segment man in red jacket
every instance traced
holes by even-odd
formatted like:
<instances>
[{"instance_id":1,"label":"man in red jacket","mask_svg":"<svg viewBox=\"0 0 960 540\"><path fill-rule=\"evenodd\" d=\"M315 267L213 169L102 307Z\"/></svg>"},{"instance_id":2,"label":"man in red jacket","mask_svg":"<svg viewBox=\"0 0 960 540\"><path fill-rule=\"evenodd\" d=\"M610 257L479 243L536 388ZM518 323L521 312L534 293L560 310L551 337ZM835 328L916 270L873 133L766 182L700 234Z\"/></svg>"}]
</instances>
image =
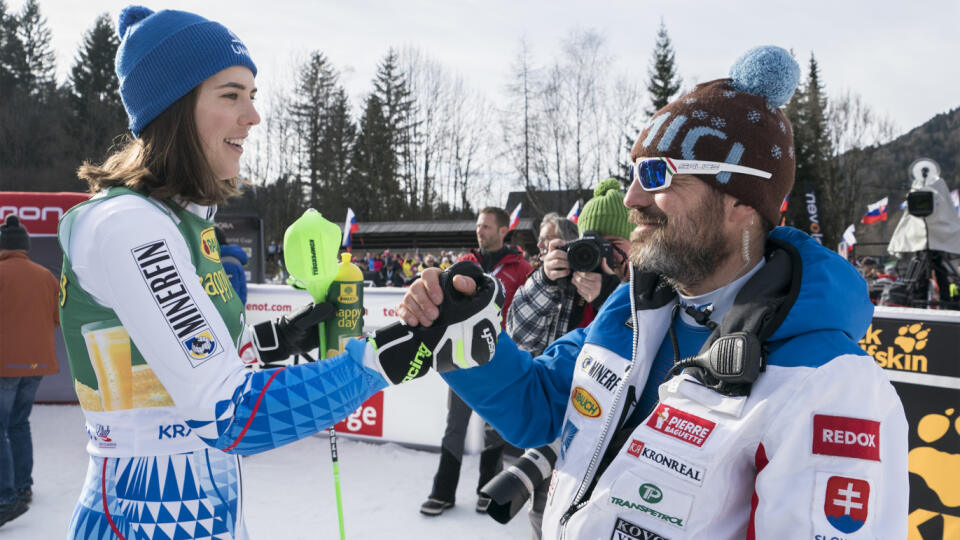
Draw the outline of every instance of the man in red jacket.
<instances>
[{"instance_id":1,"label":"man in red jacket","mask_svg":"<svg viewBox=\"0 0 960 540\"><path fill-rule=\"evenodd\" d=\"M509 231L509 216L502 208L488 207L480 211L477 219L476 232L479 249L472 249L458 260L473 262L481 266L485 272L498 278L505 287L505 299L501 324L505 325L507 313L515 292L524 282L532 269L518 249L505 243L504 239ZM430 495L420 508L421 513L428 515L439 515L446 509L454 506L467 427L472 411L456 394L450 391L447 423L441 446L441 458ZM477 492L502 469L502 460L504 441L490 425L484 424L484 448L480 457L480 472ZM491 499L480 496L475 510L485 513Z\"/></svg>"},{"instance_id":2,"label":"man in red jacket","mask_svg":"<svg viewBox=\"0 0 960 540\"><path fill-rule=\"evenodd\" d=\"M58 303L58 282L48 269L28 260L29 235L16 216L10 215L0 229L0 296L3 308L0 312L0 415L0 526L25 512L32 497L32 477L33 455L29 418L35 394L42 376L58 373L58 363L55 350L54 331L59 324Z\"/></svg>"}]
</instances>

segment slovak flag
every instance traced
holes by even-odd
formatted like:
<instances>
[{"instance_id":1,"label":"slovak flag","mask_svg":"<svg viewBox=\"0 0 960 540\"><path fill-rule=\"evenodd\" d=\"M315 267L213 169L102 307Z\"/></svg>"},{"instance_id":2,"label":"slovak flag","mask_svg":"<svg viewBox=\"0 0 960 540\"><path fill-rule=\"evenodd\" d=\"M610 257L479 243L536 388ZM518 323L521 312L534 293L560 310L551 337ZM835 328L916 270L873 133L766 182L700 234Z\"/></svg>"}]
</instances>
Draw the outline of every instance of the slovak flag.
<instances>
[{"instance_id":1,"label":"slovak flag","mask_svg":"<svg viewBox=\"0 0 960 540\"><path fill-rule=\"evenodd\" d=\"M574 223L578 223L579 216L581 211L580 202L581 201L577 200L574 205L567 214L566 218Z\"/></svg>"},{"instance_id":2,"label":"slovak flag","mask_svg":"<svg viewBox=\"0 0 960 540\"><path fill-rule=\"evenodd\" d=\"M508 231L512 230L516 227L519 222L519 215L521 211L522 203L518 203L518 204L513 211L510 216L510 223Z\"/></svg>"},{"instance_id":3,"label":"slovak flag","mask_svg":"<svg viewBox=\"0 0 960 540\"><path fill-rule=\"evenodd\" d=\"M884 197L884 198L872 204L868 205L868 212L862 216L861 223L867 225L873 224L880 221L887 221L887 213L888 197Z\"/></svg>"},{"instance_id":4,"label":"slovak flag","mask_svg":"<svg viewBox=\"0 0 960 540\"><path fill-rule=\"evenodd\" d=\"M781 205L780 209L780 213L786 213L789 207L789 194L787 194L784 199Z\"/></svg>"},{"instance_id":5,"label":"slovak flag","mask_svg":"<svg viewBox=\"0 0 960 540\"><path fill-rule=\"evenodd\" d=\"M351 208L348 208L343 229L343 235L342 246L345 246L349 252L352 246L352 234L358 231L358 226L355 214Z\"/></svg>"}]
</instances>

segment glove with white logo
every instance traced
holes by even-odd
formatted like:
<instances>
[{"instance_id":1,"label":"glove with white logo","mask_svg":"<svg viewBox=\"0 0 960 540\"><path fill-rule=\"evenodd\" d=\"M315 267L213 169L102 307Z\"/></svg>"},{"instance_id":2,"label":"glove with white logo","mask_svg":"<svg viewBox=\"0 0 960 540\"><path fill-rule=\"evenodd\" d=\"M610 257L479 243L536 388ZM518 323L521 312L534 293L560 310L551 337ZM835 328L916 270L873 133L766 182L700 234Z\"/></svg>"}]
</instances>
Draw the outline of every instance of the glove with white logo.
<instances>
[{"instance_id":1,"label":"glove with white logo","mask_svg":"<svg viewBox=\"0 0 960 540\"><path fill-rule=\"evenodd\" d=\"M302 354L319 348L319 324L333 318L336 308L328 302L307 304L296 311L279 319L259 323L253 326L254 334L254 344L257 349L264 368L280 367L285 359L295 354Z\"/></svg>"},{"instance_id":2,"label":"glove with white logo","mask_svg":"<svg viewBox=\"0 0 960 540\"><path fill-rule=\"evenodd\" d=\"M491 359L495 351L505 296L503 287L499 280L483 272L479 266L470 262L461 262L452 266L440 275L440 285L443 291L443 300L438 307L439 316L431 327L410 327L400 321L378 330L370 340L378 369L393 385L424 376L431 367L442 373L456 369L465 369L485 364ZM471 277L478 284L475 296L467 296L453 288L453 277L460 274Z\"/></svg>"}]
</instances>

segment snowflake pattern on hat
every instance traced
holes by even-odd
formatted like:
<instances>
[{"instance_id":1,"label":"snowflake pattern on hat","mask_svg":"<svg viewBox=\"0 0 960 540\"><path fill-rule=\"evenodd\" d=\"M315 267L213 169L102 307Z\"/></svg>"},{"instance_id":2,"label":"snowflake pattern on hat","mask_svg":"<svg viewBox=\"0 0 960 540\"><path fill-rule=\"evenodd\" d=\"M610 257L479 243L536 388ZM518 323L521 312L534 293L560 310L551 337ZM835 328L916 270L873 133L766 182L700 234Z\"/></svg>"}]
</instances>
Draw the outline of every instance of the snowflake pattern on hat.
<instances>
[{"instance_id":1,"label":"snowflake pattern on hat","mask_svg":"<svg viewBox=\"0 0 960 540\"><path fill-rule=\"evenodd\" d=\"M779 159L782 155L782 150L779 145L774 145L771 149L771 154L774 158Z\"/></svg>"},{"instance_id":2,"label":"snowflake pattern on hat","mask_svg":"<svg viewBox=\"0 0 960 540\"><path fill-rule=\"evenodd\" d=\"M721 93L724 98L732 98L736 96L736 92L731 90L727 90Z\"/></svg>"},{"instance_id":3,"label":"snowflake pattern on hat","mask_svg":"<svg viewBox=\"0 0 960 540\"><path fill-rule=\"evenodd\" d=\"M697 101L696 98L689 97L685 99L684 98L683 103L687 104L691 104L696 102Z\"/></svg>"},{"instance_id":4,"label":"snowflake pattern on hat","mask_svg":"<svg viewBox=\"0 0 960 540\"><path fill-rule=\"evenodd\" d=\"M760 121L761 117L760 113L756 110L752 110L747 113L747 119L754 123L758 123Z\"/></svg>"},{"instance_id":5,"label":"snowflake pattern on hat","mask_svg":"<svg viewBox=\"0 0 960 540\"><path fill-rule=\"evenodd\" d=\"M691 114L695 119L702 120L706 119L709 115L705 111L701 110L696 110Z\"/></svg>"},{"instance_id":6,"label":"snowflake pattern on hat","mask_svg":"<svg viewBox=\"0 0 960 540\"><path fill-rule=\"evenodd\" d=\"M783 121L780 121L779 123L779 127L782 133L786 133L786 127Z\"/></svg>"},{"instance_id":7,"label":"snowflake pattern on hat","mask_svg":"<svg viewBox=\"0 0 960 540\"><path fill-rule=\"evenodd\" d=\"M724 119L717 117L713 117L710 122L712 126L716 128L721 129L726 126L726 122Z\"/></svg>"}]
</instances>

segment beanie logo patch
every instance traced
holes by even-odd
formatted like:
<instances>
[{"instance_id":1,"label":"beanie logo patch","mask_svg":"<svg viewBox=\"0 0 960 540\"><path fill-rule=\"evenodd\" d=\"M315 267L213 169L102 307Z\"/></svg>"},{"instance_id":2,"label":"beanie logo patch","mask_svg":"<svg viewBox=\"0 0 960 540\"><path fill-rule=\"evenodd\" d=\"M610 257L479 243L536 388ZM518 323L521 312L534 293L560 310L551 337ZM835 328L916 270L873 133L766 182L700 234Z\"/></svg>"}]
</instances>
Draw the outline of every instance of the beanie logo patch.
<instances>
[{"instance_id":1,"label":"beanie logo patch","mask_svg":"<svg viewBox=\"0 0 960 540\"><path fill-rule=\"evenodd\" d=\"M232 40L230 45L233 52L239 55L250 56L249 50L247 48L239 38L238 36L231 31L227 30Z\"/></svg>"}]
</instances>

